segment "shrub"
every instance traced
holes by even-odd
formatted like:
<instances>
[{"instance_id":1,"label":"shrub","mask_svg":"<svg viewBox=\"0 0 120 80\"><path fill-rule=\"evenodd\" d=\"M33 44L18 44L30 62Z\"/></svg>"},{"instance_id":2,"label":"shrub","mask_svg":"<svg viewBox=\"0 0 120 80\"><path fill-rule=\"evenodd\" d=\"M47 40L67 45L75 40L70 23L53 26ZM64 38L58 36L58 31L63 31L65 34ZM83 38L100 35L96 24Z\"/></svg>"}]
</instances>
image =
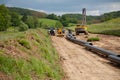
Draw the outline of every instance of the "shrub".
<instances>
[{"instance_id":1,"label":"shrub","mask_svg":"<svg viewBox=\"0 0 120 80\"><path fill-rule=\"evenodd\" d=\"M23 40L19 40L19 44L20 44L28 49L31 49L30 43L26 40L22 39Z\"/></svg>"},{"instance_id":2,"label":"shrub","mask_svg":"<svg viewBox=\"0 0 120 80\"><path fill-rule=\"evenodd\" d=\"M19 27L19 31L26 31L28 29L28 25L23 22L21 22Z\"/></svg>"},{"instance_id":3,"label":"shrub","mask_svg":"<svg viewBox=\"0 0 120 80\"><path fill-rule=\"evenodd\" d=\"M0 68L1 66L0 71L2 71L9 74L10 72L11 74L14 70L13 64L14 66L15 64L15 60L11 58L6 56L0 55Z\"/></svg>"},{"instance_id":4,"label":"shrub","mask_svg":"<svg viewBox=\"0 0 120 80\"><path fill-rule=\"evenodd\" d=\"M55 25L56 28L62 27L63 26L61 22L57 21Z\"/></svg>"},{"instance_id":5,"label":"shrub","mask_svg":"<svg viewBox=\"0 0 120 80\"><path fill-rule=\"evenodd\" d=\"M0 5L0 31L6 31L9 26L10 26L11 22L11 15L10 17L9 12L6 6L3 4L4 5Z\"/></svg>"},{"instance_id":6,"label":"shrub","mask_svg":"<svg viewBox=\"0 0 120 80\"><path fill-rule=\"evenodd\" d=\"M87 41L99 41L100 40L99 37L91 37L90 39L89 37Z\"/></svg>"},{"instance_id":7,"label":"shrub","mask_svg":"<svg viewBox=\"0 0 120 80\"><path fill-rule=\"evenodd\" d=\"M29 28L34 28L32 29L39 27L39 23L40 24L37 17L35 17L29 16L26 21L25 23L27 24Z\"/></svg>"}]
</instances>

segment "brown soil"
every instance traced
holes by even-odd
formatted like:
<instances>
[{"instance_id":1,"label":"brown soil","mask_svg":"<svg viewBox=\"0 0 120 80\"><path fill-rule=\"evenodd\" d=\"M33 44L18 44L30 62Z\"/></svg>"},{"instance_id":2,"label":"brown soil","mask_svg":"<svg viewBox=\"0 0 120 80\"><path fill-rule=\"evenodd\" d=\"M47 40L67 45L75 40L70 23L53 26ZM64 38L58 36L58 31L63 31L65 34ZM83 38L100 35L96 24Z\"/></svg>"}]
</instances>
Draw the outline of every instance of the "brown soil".
<instances>
[{"instance_id":1,"label":"brown soil","mask_svg":"<svg viewBox=\"0 0 120 80\"><path fill-rule=\"evenodd\" d=\"M60 56L63 68L64 71L66 75L64 80L120 80L120 69L116 67L109 63L111 62L109 61L108 60L97 55L92 53L92 52L85 50L83 46L80 46L71 42L66 40L65 38L57 37L53 36L52 38L51 36L53 43L54 47L56 48Z\"/></svg>"},{"instance_id":2,"label":"brown soil","mask_svg":"<svg viewBox=\"0 0 120 80\"><path fill-rule=\"evenodd\" d=\"M0 80L12 80L12 78L5 74L1 72L0 73Z\"/></svg>"},{"instance_id":3,"label":"brown soil","mask_svg":"<svg viewBox=\"0 0 120 80\"><path fill-rule=\"evenodd\" d=\"M17 47L22 45L18 44L16 40L10 40L6 43L2 42L4 43L2 43L4 47L0 47L0 49L4 51L5 52L4 56L5 54L17 59L22 58L23 58L27 60L28 59L28 55L24 52L19 49L19 48Z\"/></svg>"},{"instance_id":4,"label":"brown soil","mask_svg":"<svg viewBox=\"0 0 120 80\"><path fill-rule=\"evenodd\" d=\"M100 47L111 51L117 53L115 54L120 54L120 37L113 36L109 35L97 34L89 34L88 37L94 37L98 36L100 39L100 41L96 41L92 42L94 45ZM86 35L80 34L82 35L78 35L77 38L78 39L87 41Z\"/></svg>"}]
</instances>

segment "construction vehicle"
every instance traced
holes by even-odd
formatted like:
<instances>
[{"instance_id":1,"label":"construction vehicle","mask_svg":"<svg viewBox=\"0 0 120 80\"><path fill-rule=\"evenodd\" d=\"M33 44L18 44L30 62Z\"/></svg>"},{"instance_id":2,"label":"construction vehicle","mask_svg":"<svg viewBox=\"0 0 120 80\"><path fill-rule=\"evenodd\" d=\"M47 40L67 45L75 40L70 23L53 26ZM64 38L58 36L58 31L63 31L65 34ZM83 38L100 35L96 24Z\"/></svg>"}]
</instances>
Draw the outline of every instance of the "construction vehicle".
<instances>
[{"instance_id":1,"label":"construction vehicle","mask_svg":"<svg viewBox=\"0 0 120 80\"><path fill-rule=\"evenodd\" d=\"M75 30L75 34L78 35L80 34L78 33L85 33L83 34L88 35L86 23L86 9L84 7L82 10L82 24L81 25L79 24L76 25Z\"/></svg>"},{"instance_id":2,"label":"construction vehicle","mask_svg":"<svg viewBox=\"0 0 120 80\"><path fill-rule=\"evenodd\" d=\"M57 31L57 32L56 36L59 37L63 37L64 36L64 32L62 28L58 28Z\"/></svg>"},{"instance_id":3,"label":"construction vehicle","mask_svg":"<svg viewBox=\"0 0 120 80\"><path fill-rule=\"evenodd\" d=\"M48 34L52 35L50 36L55 36L55 29L54 28L50 28L48 31Z\"/></svg>"}]
</instances>

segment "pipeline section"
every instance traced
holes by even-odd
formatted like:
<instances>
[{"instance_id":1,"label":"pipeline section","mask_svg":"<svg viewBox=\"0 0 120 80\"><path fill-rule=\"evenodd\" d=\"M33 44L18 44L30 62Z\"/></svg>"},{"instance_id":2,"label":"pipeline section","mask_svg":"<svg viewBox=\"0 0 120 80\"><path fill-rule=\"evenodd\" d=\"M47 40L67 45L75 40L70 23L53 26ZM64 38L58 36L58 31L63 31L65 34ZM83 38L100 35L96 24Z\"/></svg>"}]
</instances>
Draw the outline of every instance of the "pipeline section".
<instances>
[{"instance_id":1,"label":"pipeline section","mask_svg":"<svg viewBox=\"0 0 120 80\"><path fill-rule=\"evenodd\" d=\"M100 53L101 55L105 55L109 60L115 63L116 63L120 64L120 55L118 55L115 53L108 50L106 50L102 48L95 46L90 42L88 42L81 40L77 40L75 36L72 35L74 34L69 33L66 35L66 39L72 42L80 45L85 46L85 48L91 51L93 51L97 53Z\"/></svg>"},{"instance_id":2,"label":"pipeline section","mask_svg":"<svg viewBox=\"0 0 120 80\"><path fill-rule=\"evenodd\" d=\"M86 49L96 51L94 52L100 53L106 56L112 55L116 56L116 53L106 50L102 48L100 48L96 46L85 44L84 47L85 45Z\"/></svg>"},{"instance_id":3,"label":"pipeline section","mask_svg":"<svg viewBox=\"0 0 120 80\"><path fill-rule=\"evenodd\" d=\"M76 37L71 34L67 34L66 37L67 40L71 40L70 41L83 46L86 44L92 45L92 43L81 40L77 40Z\"/></svg>"},{"instance_id":4,"label":"pipeline section","mask_svg":"<svg viewBox=\"0 0 120 80\"><path fill-rule=\"evenodd\" d=\"M114 56L116 55L109 55L108 57L110 61L120 64L120 55Z\"/></svg>"}]
</instances>

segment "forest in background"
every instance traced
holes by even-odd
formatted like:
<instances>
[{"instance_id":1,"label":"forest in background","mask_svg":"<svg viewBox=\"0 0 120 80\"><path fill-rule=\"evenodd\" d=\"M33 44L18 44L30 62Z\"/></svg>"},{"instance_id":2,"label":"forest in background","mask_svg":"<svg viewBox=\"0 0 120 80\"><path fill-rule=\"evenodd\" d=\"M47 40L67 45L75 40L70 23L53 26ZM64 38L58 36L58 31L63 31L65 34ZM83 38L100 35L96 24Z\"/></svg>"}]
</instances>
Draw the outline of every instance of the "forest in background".
<instances>
[{"instance_id":1,"label":"forest in background","mask_svg":"<svg viewBox=\"0 0 120 80\"><path fill-rule=\"evenodd\" d=\"M58 16L55 14L49 14L42 12L40 12L32 10L20 8L12 7L7 7L3 4L1 5L0 6L0 31L6 31L9 27L13 27L18 29L16 30L23 31L24 31L30 28L35 28L40 27L45 28L43 27L47 28L48 27L49 29L49 25L45 25L45 23L43 26L43 22L38 19L43 18L55 20L59 21L55 23L59 25L55 25L53 26L55 27L59 27L57 26L61 27L62 26L67 27L72 26L75 24L82 23L82 14L66 14L59 16ZM86 16L87 18L87 24L91 24L104 22L115 18L119 18L120 16L120 11L114 11L116 12L105 13L99 16L92 16L88 15ZM69 25L71 22L73 25Z\"/></svg>"}]
</instances>

